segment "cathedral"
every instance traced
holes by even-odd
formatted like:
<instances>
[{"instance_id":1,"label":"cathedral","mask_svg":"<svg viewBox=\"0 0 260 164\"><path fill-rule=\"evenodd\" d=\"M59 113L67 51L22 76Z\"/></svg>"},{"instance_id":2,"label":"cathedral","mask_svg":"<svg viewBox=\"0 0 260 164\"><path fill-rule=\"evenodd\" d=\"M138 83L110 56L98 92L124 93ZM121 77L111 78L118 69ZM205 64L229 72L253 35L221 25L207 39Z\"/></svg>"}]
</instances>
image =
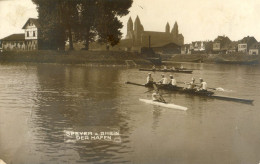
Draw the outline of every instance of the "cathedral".
<instances>
[{"instance_id":1,"label":"cathedral","mask_svg":"<svg viewBox=\"0 0 260 164\"><path fill-rule=\"evenodd\" d=\"M130 16L127 25L127 34L125 39L124 40L133 45L131 46L134 47L149 47L149 41L151 47L159 47L172 43L181 46L184 44L184 39L183 35L179 33L178 26L177 22L175 22L174 26L170 32L170 27L169 23L167 23L165 28L165 32L149 31L145 31L143 26L138 16L137 15L134 24Z\"/></svg>"}]
</instances>

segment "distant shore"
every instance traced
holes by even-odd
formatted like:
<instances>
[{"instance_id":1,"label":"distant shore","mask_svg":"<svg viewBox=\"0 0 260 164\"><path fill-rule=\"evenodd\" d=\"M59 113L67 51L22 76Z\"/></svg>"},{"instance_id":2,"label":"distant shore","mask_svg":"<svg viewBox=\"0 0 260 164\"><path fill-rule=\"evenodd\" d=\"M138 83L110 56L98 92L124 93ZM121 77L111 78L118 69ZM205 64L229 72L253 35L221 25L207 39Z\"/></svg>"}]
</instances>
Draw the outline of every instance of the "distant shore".
<instances>
[{"instance_id":1,"label":"distant shore","mask_svg":"<svg viewBox=\"0 0 260 164\"><path fill-rule=\"evenodd\" d=\"M119 51L66 51L41 50L39 51L6 51L0 53L0 63L24 62L25 63L46 63L69 64L75 64L98 65L121 65L126 66L128 60L130 64L145 65L152 65L151 60L147 60L147 55L133 52ZM230 54L193 54L189 55L175 54L167 54L169 55L162 54L161 57L163 61L170 62L180 62L213 63L236 64L259 64L260 56L256 55Z\"/></svg>"},{"instance_id":2,"label":"distant shore","mask_svg":"<svg viewBox=\"0 0 260 164\"><path fill-rule=\"evenodd\" d=\"M254 55L236 54L194 54L188 55L177 54L173 55L162 55L162 59L163 61L182 62L186 62L205 63L211 63L230 64L249 64L247 65L254 64L259 64L260 58L260 56L258 55Z\"/></svg>"},{"instance_id":3,"label":"distant shore","mask_svg":"<svg viewBox=\"0 0 260 164\"><path fill-rule=\"evenodd\" d=\"M131 60L135 62L136 64L141 65L150 65L151 63L148 59L147 61L145 56L141 54L131 52L119 51L59 51L45 50L42 50L38 51L10 51L2 52L0 56L0 61L1 63L6 62L17 62L40 63L47 63L70 64L85 64L108 65L127 65L126 61Z\"/></svg>"}]
</instances>

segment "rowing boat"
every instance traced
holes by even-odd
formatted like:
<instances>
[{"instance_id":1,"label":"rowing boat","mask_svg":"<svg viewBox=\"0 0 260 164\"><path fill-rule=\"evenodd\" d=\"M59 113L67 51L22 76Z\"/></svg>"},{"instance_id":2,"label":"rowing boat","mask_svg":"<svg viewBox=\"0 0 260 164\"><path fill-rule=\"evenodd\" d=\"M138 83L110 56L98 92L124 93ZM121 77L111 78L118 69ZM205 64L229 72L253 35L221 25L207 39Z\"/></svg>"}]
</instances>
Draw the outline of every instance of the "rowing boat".
<instances>
[{"instance_id":1,"label":"rowing boat","mask_svg":"<svg viewBox=\"0 0 260 164\"><path fill-rule=\"evenodd\" d=\"M156 72L154 71L159 72L167 72L182 73L187 73L191 74L193 71L192 70L188 70L184 69L186 70L178 69L174 70L170 69L150 69L140 68L139 71L151 71Z\"/></svg>"},{"instance_id":2,"label":"rowing boat","mask_svg":"<svg viewBox=\"0 0 260 164\"><path fill-rule=\"evenodd\" d=\"M211 91L197 91L194 89L190 90L183 87L176 87L168 85L157 85L159 89L168 91L172 91L180 93L188 94L193 95L206 97L216 99L228 101L231 101L243 103L252 104L254 100L248 99L239 98L235 97L229 97L225 96L215 95L215 93ZM149 85L141 84L130 82L126 82L126 84L134 85L139 86L147 87L149 88L153 88L153 85Z\"/></svg>"},{"instance_id":3,"label":"rowing boat","mask_svg":"<svg viewBox=\"0 0 260 164\"><path fill-rule=\"evenodd\" d=\"M163 107L182 110L186 110L189 108L186 107L174 104L159 102L155 101L146 99L139 99L140 101L150 104Z\"/></svg>"},{"instance_id":4,"label":"rowing boat","mask_svg":"<svg viewBox=\"0 0 260 164\"><path fill-rule=\"evenodd\" d=\"M214 92L210 91L198 91L195 89L187 89L183 87L178 86L166 85L156 85L158 89L162 90L171 91L179 92L184 93L195 95L208 96L210 96L214 94ZM147 84L149 85L135 83L131 82L126 82L126 84L136 85L137 86L141 86L149 88L154 88L153 85L154 84Z\"/></svg>"}]
</instances>

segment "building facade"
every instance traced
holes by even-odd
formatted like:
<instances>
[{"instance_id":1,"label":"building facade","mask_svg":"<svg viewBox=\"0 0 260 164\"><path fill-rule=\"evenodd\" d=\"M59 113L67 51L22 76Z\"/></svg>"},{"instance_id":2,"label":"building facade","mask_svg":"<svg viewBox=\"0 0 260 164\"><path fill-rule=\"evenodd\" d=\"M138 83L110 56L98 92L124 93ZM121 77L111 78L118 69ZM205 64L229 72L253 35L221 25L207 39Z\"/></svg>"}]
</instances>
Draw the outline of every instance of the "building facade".
<instances>
[{"instance_id":1,"label":"building facade","mask_svg":"<svg viewBox=\"0 0 260 164\"><path fill-rule=\"evenodd\" d=\"M2 46L2 50L5 51L11 51L16 50L14 51L22 50L26 50L25 40L25 36L22 32L22 34L13 34L6 37L2 39L1 38Z\"/></svg>"},{"instance_id":2,"label":"building facade","mask_svg":"<svg viewBox=\"0 0 260 164\"><path fill-rule=\"evenodd\" d=\"M143 26L138 16L137 15L134 24L130 16L127 25L127 34L124 40L121 41L126 42L127 42L131 45L128 46L135 47L150 47L148 46L154 47L163 46L170 43L174 43L177 45L182 46L184 43L184 39L183 35L179 33L178 25L176 21L174 25L174 26L170 32L170 26L168 22L165 27L165 32L149 31L145 31Z\"/></svg>"},{"instance_id":3,"label":"building facade","mask_svg":"<svg viewBox=\"0 0 260 164\"><path fill-rule=\"evenodd\" d=\"M246 53L247 55L249 52L249 48L255 44L257 44L257 40L253 37L248 36L246 37L245 37L241 40L239 41L238 46L238 52Z\"/></svg>"},{"instance_id":4,"label":"building facade","mask_svg":"<svg viewBox=\"0 0 260 164\"><path fill-rule=\"evenodd\" d=\"M40 26L39 28L39 26L38 19L29 18L25 24L22 29L26 30L25 31L25 40L26 50L30 51L31 50L38 50L39 46L39 39L38 35Z\"/></svg>"},{"instance_id":5,"label":"building facade","mask_svg":"<svg viewBox=\"0 0 260 164\"><path fill-rule=\"evenodd\" d=\"M259 55L260 49L260 42L253 44L249 49L249 55Z\"/></svg>"},{"instance_id":6,"label":"building facade","mask_svg":"<svg viewBox=\"0 0 260 164\"><path fill-rule=\"evenodd\" d=\"M19 51L29 51L38 50L39 48L39 31L40 27L37 19L29 18L25 24L22 29L24 29L25 33L17 34L13 34L1 39L2 43L2 47L3 51L14 51L12 50Z\"/></svg>"}]
</instances>

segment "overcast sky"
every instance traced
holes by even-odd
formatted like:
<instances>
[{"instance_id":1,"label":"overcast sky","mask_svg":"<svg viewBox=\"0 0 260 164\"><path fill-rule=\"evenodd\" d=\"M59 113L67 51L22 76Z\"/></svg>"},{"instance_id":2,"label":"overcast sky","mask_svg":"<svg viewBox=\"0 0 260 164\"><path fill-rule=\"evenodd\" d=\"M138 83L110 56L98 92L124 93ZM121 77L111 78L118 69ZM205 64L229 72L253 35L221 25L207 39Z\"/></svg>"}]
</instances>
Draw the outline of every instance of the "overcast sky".
<instances>
[{"instance_id":1,"label":"overcast sky","mask_svg":"<svg viewBox=\"0 0 260 164\"><path fill-rule=\"evenodd\" d=\"M129 15L126 16L121 19L125 26L122 30L124 37L126 32L126 24L129 17L132 16L133 22L138 14L145 30L150 31L164 31L166 23L170 22L171 29L175 21L177 21L179 26L179 31L184 35L185 43L190 43L191 41L202 40L213 40L219 35L226 35L232 40L237 40L241 39L245 36L254 36L260 42L260 0L134 0L133 6L131 7ZM29 17L37 18L37 13L35 5L29 0L0 0L0 38L2 38L13 33L19 33L23 32L22 27Z\"/></svg>"}]
</instances>

